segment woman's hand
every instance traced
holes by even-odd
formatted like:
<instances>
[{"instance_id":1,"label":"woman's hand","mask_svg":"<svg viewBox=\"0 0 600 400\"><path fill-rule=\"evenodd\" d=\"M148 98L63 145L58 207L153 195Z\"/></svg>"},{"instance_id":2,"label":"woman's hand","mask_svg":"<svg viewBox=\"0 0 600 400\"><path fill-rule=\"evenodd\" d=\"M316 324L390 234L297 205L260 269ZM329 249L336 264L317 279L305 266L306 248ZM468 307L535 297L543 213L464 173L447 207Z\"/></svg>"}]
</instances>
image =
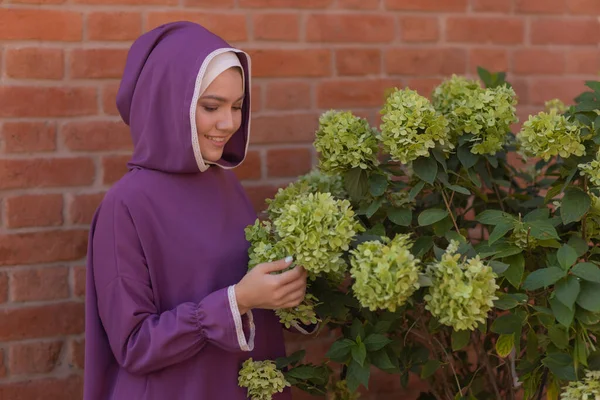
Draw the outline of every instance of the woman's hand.
<instances>
[{"instance_id":1,"label":"woman's hand","mask_svg":"<svg viewBox=\"0 0 600 400\"><path fill-rule=\"evenodd\" d=\"M279 274L271 274L277 272L284 270L290 266L293 258L289 257L288 258L268 263L263 263L258 265L251 269L239 283L235 285L236 298L240 314L244 314L249 310L254 308L271 309L278 309L294 307L300 304L304 298L306 290L306 286L307 272L302 266L297 266L290 270Z\"/></svg>"}]
</instances>

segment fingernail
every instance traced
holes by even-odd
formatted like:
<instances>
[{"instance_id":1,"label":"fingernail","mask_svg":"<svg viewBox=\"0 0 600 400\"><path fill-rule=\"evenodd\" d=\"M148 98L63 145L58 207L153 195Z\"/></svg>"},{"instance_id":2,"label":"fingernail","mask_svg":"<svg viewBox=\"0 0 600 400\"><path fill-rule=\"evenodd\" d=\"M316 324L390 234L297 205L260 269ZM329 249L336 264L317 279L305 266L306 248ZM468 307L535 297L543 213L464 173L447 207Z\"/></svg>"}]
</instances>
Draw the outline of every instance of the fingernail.
<instances>
[{"instance_id":1,"label":"fingernail","mask_svg":"<svg viewBox=\"0 0 600 400\"><path fill-rule=\"evenodd\" d=\"M284 261L287 263L289 263L293 261L293 257L291 256L287 256L289 257L286 257Z\"/></svg>"}]
</instances>

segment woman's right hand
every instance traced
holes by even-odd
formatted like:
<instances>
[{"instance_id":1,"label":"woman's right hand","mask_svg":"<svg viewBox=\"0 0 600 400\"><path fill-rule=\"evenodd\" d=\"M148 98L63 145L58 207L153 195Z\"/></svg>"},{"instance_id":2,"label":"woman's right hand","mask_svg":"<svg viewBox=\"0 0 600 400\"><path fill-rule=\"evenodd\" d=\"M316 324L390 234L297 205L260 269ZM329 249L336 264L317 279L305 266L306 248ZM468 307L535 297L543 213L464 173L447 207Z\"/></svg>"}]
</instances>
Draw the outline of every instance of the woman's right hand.
<instances>
[{"instance_id":1,"label":"woman's right hand","mask_svg":"<svg viewBox=\"0 0 600 400\"><path fill-rule=\"evenodd\" d=\"M305 295L307 274L306 270L301 266L297 266L290 270L279 274L272 274L286 269L291 265L292 261L291 257L273 262L259 264L250 270L239 283L235 285L235 290L236 298L240 314L244 314L249 310L254 308L271 309L280 309L294 307L300 304L303 300Z\"/></svg>"}]
</instances>

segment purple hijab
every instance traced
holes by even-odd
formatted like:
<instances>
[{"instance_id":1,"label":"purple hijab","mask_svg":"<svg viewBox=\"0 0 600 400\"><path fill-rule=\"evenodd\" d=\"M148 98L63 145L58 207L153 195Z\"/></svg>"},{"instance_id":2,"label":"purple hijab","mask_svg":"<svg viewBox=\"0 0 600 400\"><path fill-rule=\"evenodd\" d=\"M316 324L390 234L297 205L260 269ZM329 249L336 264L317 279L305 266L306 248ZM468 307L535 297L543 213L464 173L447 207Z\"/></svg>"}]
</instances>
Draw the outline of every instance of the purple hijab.
<instances>
[{"instance_id":1,"label":"purple hijab","mask_svg":"<svg viewBox=\"0 0 600 400\"><path fill-rule=\"evenodd\" d=\"M90 229L87 270L84 400L163 400L246 399L246 390L237 385L239 367L248 358L273 359L285 355L282 327L273 311L255 310L240 317L233 288L247 271L248 259L244 228L255 221L256 215L241 185L230 170L244 160L249 139L250 109L250 61L248 56L200 26L185 21L161 26L141 36L131 47L117 98L117 105L123 120L130 126L134 147L128 173L110 189L96 212ZM197 146L194 115L203 73L212 57L224 51L236 51L244 69L245 93L242 125L226 145L222 159L214 166L204 170ZM289 389L273 398L291 399Z\"/></svg>"}]
</instances>

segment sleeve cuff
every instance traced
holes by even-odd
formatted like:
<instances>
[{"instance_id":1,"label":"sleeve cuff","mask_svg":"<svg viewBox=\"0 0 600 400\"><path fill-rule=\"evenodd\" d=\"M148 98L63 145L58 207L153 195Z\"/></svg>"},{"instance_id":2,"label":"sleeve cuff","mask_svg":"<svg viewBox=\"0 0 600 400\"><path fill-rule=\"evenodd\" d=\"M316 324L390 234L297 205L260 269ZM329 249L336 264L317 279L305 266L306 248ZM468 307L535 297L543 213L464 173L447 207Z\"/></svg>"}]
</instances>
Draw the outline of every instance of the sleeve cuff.
<instances>
[{"instance_id":1,"label":"sleeve cuff","mask_svg":"<svg viewBox=\"0 0 600 400\"><path fill-rule=\"evenodd\" d=\"M251 351L254 349L255 327L252 311L250 309L247 313L249 330L250 330L248 340L246 338L246 334L245 334L242 320L237 303L235 292L235 285L233 285L228 288L228 296L230 309L232 314L235 326L237 338L239 346L242 351Z\"/></svg>"}]
</instances>

